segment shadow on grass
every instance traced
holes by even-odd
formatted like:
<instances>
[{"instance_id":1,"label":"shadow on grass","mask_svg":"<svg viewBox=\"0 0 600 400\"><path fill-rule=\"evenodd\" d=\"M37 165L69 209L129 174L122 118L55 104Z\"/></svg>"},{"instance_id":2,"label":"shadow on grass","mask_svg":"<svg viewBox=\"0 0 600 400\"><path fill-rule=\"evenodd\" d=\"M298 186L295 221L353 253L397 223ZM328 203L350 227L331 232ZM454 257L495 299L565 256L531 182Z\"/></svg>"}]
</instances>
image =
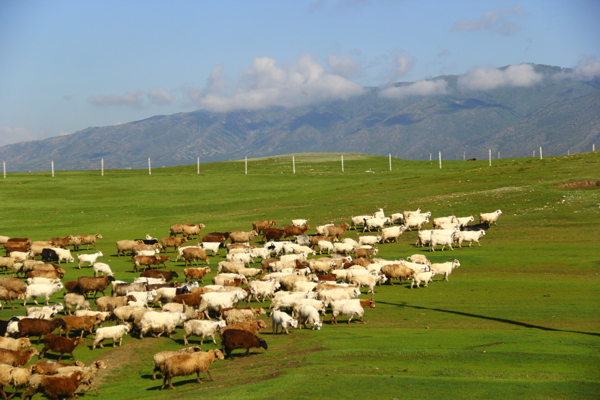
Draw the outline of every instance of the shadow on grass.
<instances>
[{"instance_id":1,"label":"shadow on grass","mask_svg":"<svg viewBox=\"0 0 600 400\"><path fill-rule=\"evenodd\" d=\"M393 303L380 301L379 304L384 304L402 307L412 308L422 310L428 310L441 312L468 317L488 320L519 326L527 328L538 329L546 331L573 333L595 336L600 336L600 333L574 331L551 328L533 324L501 318L490 317L482 315L468 313L457 311L426 307L409 305L405 303Z\"/></svg>"}]
</instances>

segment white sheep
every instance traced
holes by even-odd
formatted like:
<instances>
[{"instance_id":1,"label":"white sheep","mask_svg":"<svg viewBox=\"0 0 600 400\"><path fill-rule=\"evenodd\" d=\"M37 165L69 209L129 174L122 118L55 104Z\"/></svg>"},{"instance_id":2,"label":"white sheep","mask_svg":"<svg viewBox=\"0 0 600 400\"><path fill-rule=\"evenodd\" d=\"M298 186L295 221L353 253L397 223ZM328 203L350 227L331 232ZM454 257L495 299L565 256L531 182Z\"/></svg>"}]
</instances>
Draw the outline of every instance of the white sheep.
<instances>
[{"instance_id":1,"label":"white sheep","mask_svg":"<svg viewBox=\"0 0 600 400\"><path fill-rule=\"evenodd\" d=\"M75 261L71 254L70 250L61 248L53 247L49 248L53 250L54 250L58 257L58 263L60 264L63 260L67 263L71 263Z\"/></svg>"},{"instance_id":2,"label":"white sheep","mask_svg":"<svg viewBox=\"0 0 600 400\"><path fill-rule=\"evenodd\" d=\"M313 306L309 304L300 304L293 307L292 317L298 320L299 327L301 330L302 326L307 329L307 323L312 324L312 330L320 330L322 326L322 322L319 315L319 311Z\"/></svg>"},{"instance_id":3,"label":"white sheep","mask_svg":"<svg viewBox=\"0 0 600 400\"><path fill-rule=\"evenodd\" d=\"M355 247L351 244L343 242L338 242L333 244L334 252L334 253L339 254L348 255L354 252Z\"/></svg>"},{"instance_id":4,"label":"white sheep","mask_svg":"<svg viewBox=\"0 0 600 400\"><path fill-rule=\"evenodd\" d=\"M257 280L248 282L248 287L250 291L250 295L257 301L262 302L267 298L271 299L275 296L275 291L281 287L280 283L274 280L260 281Z\"/></svg>"},{"instance_id":5,"label":"white sheep","mask_svg":"<svg viewBox=\"0 0 600 400\"><path fill-rule=\"evenodd\" d=\"M143 338L147 333L151 333L155 338L157 332L160 337L165 331L170 339L172 337L172 333L176 326L185 321L186 317L184 313L177 313L153 311L144 312L140 322L141 329L140 334L140 338Z\"/></svg>"},{"instance_id":6,"label":"white sheep","mask_svg":"<svg viewBox=\"0 0 600 400\"><path fill-rule=\"evenodd\" d=\"M382 236L380 235L374 236L376 235L370 235L366 236L360 236L358 242L359 245L369 245L371 246L376 244L382 242Z\"/></svg>"},{"instance_id":7,"label":"white sheep","mask_svg":"<svg viewBox=\"0 0 600 400\"><path fill-rule=\"evenodd\" d=\"M199 247L203 248L206 251L210 251L215 255L217 254L219 250L222 246L222 242L204 242L199 244Z\"/></svg>"},{"instance_id":8,"label":"white sheep","mask_svg":"<svg viewBox=\"0 0 600 400\"><path fill-rule=\"evenodd\" d=\"M123 336L130 331L130 327L125 324L121 324L123 325L118 325L106 327L101 327L96 330L96 335L93 344L92 350L94 350L98 344L103 349L103 340L108 339L113 339L113 347L115 347L116 341L119 340L119 348L122 344Z\"/></svg>"},{"instance_id":9,"label":"white sheep","mask_svg":"<svg viewBox=\"0 0 600 400\"><path fill-rule=\"evenodd\" d=\"M406 218L405 219L404 224L407 230L411 231L411 228L417 228L419 231L424 224L429 222L429 218L428 217L424 215L419 215L413 214Z\"/></svg>"},{"instance_id":10,"label":"white sheep","mask_svg":"<svg viewBox=\"0 0 600 400\"><path fill-rule=\"evenodd\" d=\"M309 220L307 219L294 219L291 221L293 226L302 226L307 225Z\"/></svg>"},{"instance_id":11,"label":"white sheep","mask_svg":"<svg viewBox=\"0 0 600 400\"><path fill-rule=\"evenodd\" d=\"M202 346L204 341L207 337L211 337L214 345L216 345L215 334L219 332L220 329L226 326L226 322L223 320L214 321L210 320L199 320L195 319L186 321L183 326L184 332L183 338L184 340L184 345L188 346L188 337L192 335L200 337L200 345Z\"/></svg>"},{"instance_id":12,"label":"white sheep","mask_svg":"<svg viewBox=\"0 0 600 400\"><path fill-rule=\"evenodd\" d=\"M273 311L271 315L272 319L272 330L273 334L277 334L279 327L287 334L289 334L288 328L292 327L298 329L298 320L289 315L284 312L280 311Z\"/></svg>"},{"instance_id":13,"label":"white sheep","mask_svg":"<svg viewBox=\"0 0 600 400\"><path fill-rule=\"evenodd\" d=\"M430 271L416 272L414 274L412 278L411 286L411 290L416 282L418 288L420 288L420 283L424 281L424 287L428 287L428 282L431 281L431 280L434 275L434 273L431 269Z\"/></svg>"},{"instance_id":14,"label":"white sheep","mask_svg":"<svg viewBox=\"0 0 600 400\"><path fill-rule=\"evenodd\" d=\"M463 217L456 217L457 220L460 227L466 226L469 222L474 222L474 218L471 214L471 216Z\"/></svg>"},{"instance_id":15,"label":"white sheep","mask_svg":"<svg viewBox=\"0 0 600 400\"><path fill-rule=\"evenodd\" d=\"M241 300L243 300L247 297L247 293L243 290L235 290L228 292L211 292L203 294L202 297L198 312L204 312L205 316L210 320L209 312L211 311L220 312L221 309L226 308L233 308L235 304Z\"/></svg>"},{"instance_id":16,"label":"white sheep","mask_svg":"<svg viewBox=\"0 0 600 400\"><path fill-rule=\"evenodd\" d=\"M445 248L447 246L453 251L452 245L457 231L453 230L432 230L431 234L430 245L430 251L434 252L437 245L442 245L442 252Z\"/></svg>"},{"instance_id":17,"label":"white sheep","mask_svg":"<svg viewBox=\"0 0 600 400\"><path fill-rule=\"evenodd\" d=\"M398 225L400 226L396 226L384 228L382 230L381 238L380 242L382 243L393 242L397 242L400 235L402 235L406 229L407 228L403 225Z\"/></svg>"},{"instance_id":18,"label":"white sheep","mask_svg":"<svg viewBox=\"0 0 600 400\"><path fill-rule=\"evenodd\" d=\"M480 223L486 223L491 226L492 224L497 225L497 220L502 213L502 211L500 210L496 210L496 211L489 213L481 213L479 216Z\"/></svg>"},{"instance_id":19,"label":"white sheep","mask_svg":"<svg viewBox=\"0 0 600 400\"><path fill-rule=\"evenodd\" d=\"M433 273L431 279L436 275L444 275L445 280L448 281L448 276L452 273L453 269L460 267L460 263L456 258L452 261L443 263L435 263L431 264L431 272Z\"/></svg>"},{"instance_id":20,"label":"white sheep","mask_svg":"<svg viewBox=\"0 0 600 400\"><path fill-rule=\"evenodd\" d=\"M390 220L390 219L386 217L384 218L372 218L366 219L364 223L363 232L368 231L366 230L371 231L373 227L374 228L378 231L382 229L386 225L384 224L389 224Z\"/></svg>"},{"instance_id":21,"label":"white sheep","mask_svg":"<svg viewBox=\"0 0 600 400\"><path fill-rule=\"evenodd\" d=\"M45 297L44 304L48 306L49 299L51 296L60 290L62 290L64 286L60 281L56 283L46 284L33 284L27 286L24 301L24 307L26 304L27 300L33 298L36 305L38 304L36 297Z\"/></svg>"},{"instance_id":22,"label":"white sheep","mask_svg":"<svg viewBox=\"0 0 600 400\"><path fill-rule=\"evenodd\" d=\"M112 276L113 274L112 270L108 264L104 263L95 262L92 266L93 266L94 276L97 277L101 274L109 276Z\"/></svg>"},{"instance_id":23,"label":"white sheep","mask_svg":"<svg viewBox=\"0 0 600 400\"><path fill-rule=\"evenodd\" d=\"M103 256L103 252L99 251L98 252L90 254L79 254L77 255L78 259L78 268L80 269L82 265L86 262L87 262L91 265L92 265L96 262L99 257Z\"/></svg>"},{"instance_id":24,"label":"white sheep","mask_svg":"<svg viewBox=\"0 0 600 400\"><path fill-rule=\"evenodd\" d=\"M83 295L75 293L68 293L64 295L65 308L68 315L72 315L72 307L76 305L76 311L79 310L85 309L89 310L91 308L89 303Z\"/></svg>"},{"instance_id":25,"label":"white sheep","mask_svg":"<svg viewBox=\"0 0 600 400\"><path fill-rule=\"evenodd\" d=\"M364 325L365 322L363 318L364 312L363 304L370 302L371 306L373 307L371 300L351 299L349 300L336 300L331 303L332 316L331 320L332 324L337 324L337 316L341 315L345 315L349 316L347 323L349 324L353 317L357 316Z\"/></svg>"},{"instance_id":26,"label":"white sheep","mask_svg":"<svg viewBox=\"0 0 600 400\"><path fill-rule=\"evenodd\" d=\"M369 287L369 291L366 293L374 293L374 289L375 285L385 283L388 279L383 275L379 275L375 276L371 275L367 270L367 274L361 275L354 275L349 278L349 283L358 285L360 287L366 286Z\"/></svg>"},{"instance_id":27,"label":"white sheep","mask_svg":"<svg viewBox=\"0 0 600 400\"><path fill-rule=\"evenodd\" d=\"M355 228L359 225L364 225L365 220L374 217L371 215L357 215L359 216L355 216L351 217L351 220L350 229L357 229Z\"/></svg>"},{"instance_id":28,"label":"white sheep","mask_svg":"<svg viewBox=\"0 0 600 400\"><path fill-rule=\"evenodd\" d=\"M472 242L476 242L481 248L480 240L482 236L486 235L486 230L480 230L478 231L460 231L456 233L456 238L458 242L459 248L461 248L463 241L468 241L471 248Z\"/></svg>"}]
</instances>

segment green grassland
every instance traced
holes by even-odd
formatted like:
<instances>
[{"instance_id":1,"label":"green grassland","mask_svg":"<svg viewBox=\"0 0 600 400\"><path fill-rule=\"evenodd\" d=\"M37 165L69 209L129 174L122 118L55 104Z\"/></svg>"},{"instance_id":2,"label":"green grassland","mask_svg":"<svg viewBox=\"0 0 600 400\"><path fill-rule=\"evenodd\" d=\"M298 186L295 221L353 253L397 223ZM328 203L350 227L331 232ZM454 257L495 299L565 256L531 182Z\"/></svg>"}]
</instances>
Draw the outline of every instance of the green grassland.
<instances>
[{"instance_id":1,"label":"green grassland","mask_svg":"<svg viewBox=\"0 0 600 400\"><path fill-rule=\"evenodd\" d=\"M322 331L292 330L289 335L271 335L270 324L263 334L270 349L253 349L251 356L216 362L210 367L215 380L196 384L194 376L174 378L176 389L160 391L161 380L151 381L152 355L160 350L181 348L183 341L180 329L172 339L126 337L123 347L90 350L91 336L74 353L83 362L105 359L110 367L101 374L100 399L220 398L225 399L322 399L345 398L376 399L594 399L600 392L600 318L600 195L599 186L557 187L564 183L600 180L600 152L559 157L495 160L490 168L487 161L445 161L441 170L437 162L393 160L390 172L388 158L346 153L342 173L339 154L296 154L294 175L291 156L248 160L248 174L244 174L244 160L201 165L200 175L193 166L139 170L79 171L10 174L0 182L0 234L15 237L29 237L36 241L71 234L103 234L97 245L118 279L132 281L135 275L129 257L116 257L116 240L140 238L147 234L160 238L168 236L169 225L184 222L206 224L205 231L249 231L253 220L274 219L282 227L295 218L308 218L312 229L320 224L348 222L351 216L373 212L383 206L387 214L420 208L436 217L448 215L467 216L501 209L504 213L481 241L482 246L434 252L414 246L417 232L405 232L396 243L380 245L379 256L390 259L424 253L435 263L458 258L461 264L446 282L437 277L427 288L409 289L409 285L382 285L375 289L376 308L365 312L366 325L358 322L331 324L327 315ZM92 269L67 263L65 281L93 275ZM12 310L7 306L0 313L2 320L25 312L21 302ZM216 264L225 258L224 252L210 259L214 277ZM169 269L182 272L183 262L169 262ZM350 230L345 236L356 238L362 233ZM205 341L204 350L219 347ZM96 397L92 390L82 397Z\"/></svg>"}]
</instances>

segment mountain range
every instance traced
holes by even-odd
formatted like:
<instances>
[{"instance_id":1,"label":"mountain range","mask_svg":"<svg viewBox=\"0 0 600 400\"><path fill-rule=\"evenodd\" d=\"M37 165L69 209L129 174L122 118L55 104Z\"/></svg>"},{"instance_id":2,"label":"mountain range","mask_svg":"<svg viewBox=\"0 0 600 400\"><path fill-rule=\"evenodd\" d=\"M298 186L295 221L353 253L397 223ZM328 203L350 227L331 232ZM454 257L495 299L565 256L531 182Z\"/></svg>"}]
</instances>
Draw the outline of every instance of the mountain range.
<instances>
[{"instance_id":1,"label":"mountain range","mask_svg":"<svg viewBox=\"0 0 600 400\"><path fill-rule=\"evenodd\" d=\"M305 152L346 152L388 155L404 159L423 160L441 151L444 159L487 158L489 149L505 158L514 157L529 157L541 146L546 156L591 151L594 144L600 145L600 80L553 79L549 77L568 70L550 66L534 65L535 71L548 77L535 85L524 87L506 86L485 90L472 91L459 90L457 83L460 76L442 76L434 78L446 80L449 90L446 94L426 96L405 96L397 100L380 96L381 88L366 88L365 93L347 100L339 100L292 108L277 107L261 110L242 110L219 113L204 110L160 116L113 126L92 127L67 135L8 145L0 147L0 160L5 161L9 172L49 170L51 160L62 170L99 169L102 158L107 169L146 168L151 157L153 167L195 164L198 156L203 163ZM411 83L396 83L396 87L407 86Z\"/></svg>"}]
</instances>

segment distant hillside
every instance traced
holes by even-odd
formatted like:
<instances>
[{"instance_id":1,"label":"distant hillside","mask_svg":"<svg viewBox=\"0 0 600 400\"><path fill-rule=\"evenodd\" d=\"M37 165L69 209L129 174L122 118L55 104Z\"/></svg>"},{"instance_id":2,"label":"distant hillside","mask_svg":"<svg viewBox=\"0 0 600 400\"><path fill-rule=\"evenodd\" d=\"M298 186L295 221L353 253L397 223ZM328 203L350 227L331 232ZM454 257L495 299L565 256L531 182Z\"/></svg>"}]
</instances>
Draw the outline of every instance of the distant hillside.
<instances>
[{"instance_id":1,"label":"distant hillside","mask_svg":"<svg viewBox=\"0 0 600 400\"><path fill-rule=\"evenodd\" d=\"M590 151L594 142L600 147L600 82L545 79L537 85L525 88L507 87L484 91L461 92L455 87L459 76L444 76L451 94L425 97L412 96L393 100L380 97L377 89L371 88L364 95L345 101L336 101L310 106L287 109L282 107L256 111L235 111L224 113L201 111L154 117L121 125L90 128L65 136L4 146L0 148L0 160L6 161L9 171L33 171L48 170L52 159L60 170L99 169L102 157L107 168L145 168L149 156L154 167L193 164L199 156L202 162L210 162L304 152L354 152L393 156L405 159L428 159L430 153L441 151L445 159L462 159L464 151L468 157L487 158L488 148L504 157L527 157L542 145L545 156ZM548 74L558 72L560 68L536 65L536 71Z\"/></svg>"}]
</instances>

